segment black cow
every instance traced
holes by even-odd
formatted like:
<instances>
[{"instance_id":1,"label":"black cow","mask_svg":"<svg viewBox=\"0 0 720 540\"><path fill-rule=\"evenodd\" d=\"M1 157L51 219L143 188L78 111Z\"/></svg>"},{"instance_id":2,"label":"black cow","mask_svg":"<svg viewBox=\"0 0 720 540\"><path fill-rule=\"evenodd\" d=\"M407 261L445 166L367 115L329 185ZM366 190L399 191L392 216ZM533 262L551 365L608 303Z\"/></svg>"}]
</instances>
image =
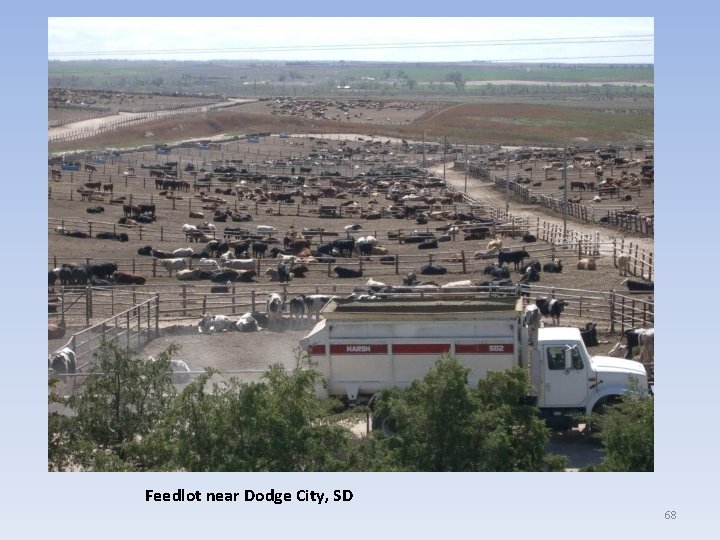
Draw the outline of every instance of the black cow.
<instances>
[{"instance_id":1,"label":"black cow","mask_svg":"<svg viewBox=\"0 0 720 540\"><path fill-rule=\"evenodd\" d=\"M70 285L86 285L90 278L90 273L86 268L82 267L76 267L71 269L71 276Z\"/></svg>"},{"instance_id":2,"label":"black cow","mask_svg":"<svg viewBox=\"0 0 720 540\"><path fill-rule=\"evenodd\" d=\"M230 287L226 285L214 285L216 286L211 286L211 288L210 292L213 293L229 293L230 291Z\"/></svg>"},{"instance_id":3,"label":"black cow","mask_svg":"<svg viewBox=\"0 0 720 540\"><path fill-rule=\"evenodd\" d=\"M99 264L92 264L87 267L90 273L96 277L101 279L105 279L110 277L113 273L117 271L117 265L114 263L103 263Z\"/></svg>"},{"instance_id":4,"label":"black cow","mask_svg":"<svg viewBox=\"0 0 720 540\"><path fill-rule=\"evenodd\" d=\"M528 243L532 243L537 241L537 237L535 235L527 234L522 237L522 241Z\"/></svg>"},{"instance_id":5,"label":"black cow","mask_svg":"<svg viewBox=\"0 0 720 540\"><path fill-rule=\"evenodd\" d=\"M151 252L152 256L158 259L167 259L176 258L174 254L172 252L168 252L160 250L152 249Z\"/></svg>"},{"instance_id":6,"label":"black cow","mask_svg":"<svg viewBox=\"0 0 720 540\"><path fill-rule=\"evenodd\" d=\"M316 253L319 254L323 254L328 255L328 256L332 254L333 245L332 244L328 242L328 243L321 244L317 246Z\"/></svg>"},{"instance_id":7,"label":"black cow","mask_svg":"<svg viewBox=\"0 0 720 540\"><path fill-rule=\"evenodd\" d=\"M654 282L645 282L629 279L627 279L622 282L627 287L629 291L634 292L654 292Z\"/></svg>"},{"instance_id":8,"label":"black cow","mask_svg":"<svg viewBox=\"0 0 720 540\"><path fill-rule=\"evenodd\" d=\"M520 267L520 273L526 274L529 268L533 268L538 274L541 270L541 266L540 262L536 260L533 260L528 263L525 264Z\"/></svg>"},{"instance_id":9,"label":"black cow","mask_svg":"<svg viewBox=\"0 0 720 540\"><path fill-rule=\"evenodd\" d=\"M526 283L536 282L540 280L540 274L538 270L533 266L528 266L525 271L521 282Z\"/></svg>"},{"instance_id":10,"label":"black cow","mask_svg":"<svg viewBox=\"0 0 720 540\"><path fill-rule=\"evenodd\" d=\"M253 270L246 270L248 271L244 271L240 272L236 280L236 281L245 283L249 283L253 281L253 279L256 275L256 272Z\"/></svg>"},{"instance_id":11,"label":"black cow","mask_svg":"<svg viewBox=\"0 0 720 540\"><path fill-rule=\"evenodd\" d=\"M402 239L403 243L410 244L416 243L417 244L423 243L429 241L430 239L434 239L431 235L415 233L414 235L405 237Z\"/></svg>"},{"instance_id":12,"label":"black cow","mask_svg":"<svg viewBox=\"0 0 720 540\"><path fill-rule=\"evenodd\" d=\"M483 271L484 274L489 275L493 278L498 280L501 279L509 279L510 275L509 268L504 267L495 265L487 265Z\"/></svg>"},{"instance_id":13,"label":"black cow","mask_svg":"<svg viewBox=\"0 0 720 540\"><path fill-rule=\"evenodd\" d=\"M63 234L66 236L74 238L89 238L90 236L89 234L81 231L65 231Z\"/></svg>"},{"instance_id":14,"label":"black cow","mask_svg":"<svg viewBox=\"0 0 720 540\"><path fill-rule=\"evenodd\" d=\"M88 207L86 210L87 213L95 214L104 213L105 209L101 206L96 206L92 207Z\"/></svg>"},{"instance_id":15,"label":"black cow","mask_svg":"<svg viewBox=\"0 0 720 540\"><path fill-rule=\"evenodd\" d=\"M348 238L346 239L336 239L331 242L332 247L338 250L341 256L347 257L351 257L355 248L355 240L352 238Z\"/></svg>"},{"instance_id":16,"label":"black cow","mask_svg":"<svg viewBox=\"0 0 720 540\"><path fill-rule=\"evenodd\" d=\"M152 247L149 245L142 247L137 250L138 255L143 256L148 256L152 255Z\"/></svg>"},{"instance_id":17,"label":"black cow","mask_svg":"<svg viewBox=\"0 0 720 540\"><path fill-rule=\"evenodd\" d=\"M148 213L152 215L153 216L155 216L156 206L155 204L146 204L142 203L138 205L139 210L138 214L143 213Z\"/></svg>"},{"instance_id":18,"label":"black cow","mask_svg":"<svg viewBox=\"0 0 720 540\"><path fill-rule=\"evenodd\" d=\"M58 276L54 271L50 270L48 273L48 285L53 287L55 283L58 278Z\"/></svg>"},{"instance_id":19,"label":"black cow","mask_svg":"<svg viewBox=\"0 0 720 540\"><path fill-rule=\"evenodd\" d=\"M423 242L418 245L418 249L434 249L438 248L438 245L437 240L433 240L429 241Z\"/></svg>"},{"instance_id":20,"label":"black cow","mask_svg":"<svg viewBox=\"0 0 720 540\"><path fill-rule=\"evenodd\" d=\"M252 251L253 257L264 258L266 252L268 248L268 244L263 242L252 242Z\"/></svg>"},{"instance_id":21,"label":"black cow","mask_svg":"<svg viewBox=\"0 0 720 540\"><path fill-rule=\"evenodd\" d=\"M553 262L547 263L543 265L543 272L552 273L562 273L562 264L559 259L555 259Z\"/></svg>"},{"instance_id":22,"label":"black cow","mask_svg":"<svg viewBox=\"0 0 720 540\"><path fill-rule=\"evenodd\" d=\"M129 236L125 233L100 232L96 234L96 239L102 239L117 240L123 242L129 241Z\"/></svg>"},{"instance_id":23,"label":"black cow","mask_svg":"<svg viewBox=\"0 0 720 540\"><path fill-rule=\"evenodd\" d=\"M372 248L373 246L371 242L356 242L356 247L360 256L370 256L372 253Z\"/></svg>"},{"instance_id":24,"label":"black cow","mask_svg":"<svg viewBox=\"0 0 720 540\"><path fill-rule=\"evenodd\" d=\"M333 272L340 278L357 278L362 277L363 273L362 271L341 267L334 267Z\"/></svg>"},{"instance_id":25,"label":"black cow","mask_svg":"<svg viewBox=\"0 0 720 540\"><path fill-rule=\"evenodd\" d=\"M229 281L235 281L239 274L236 270L225 270L220 272L215 272L210 275L210 280L214 283L225 283Z\"/></svg>"},{"instance_id":26,"label":"black cow","mask_svg":"<svg viewBox=\"0 0 720 540\"><path fill-rule=\"evenodd\" d=\"M62 266L59 271L59 277L61 285L66 286L71 284L72 280L72 268L67 266Z\"/></svg>"},{"instance_id":27,"label":"black cow","mask_svg":"<svg viewBox=\"0 0 720 540\"><path fill-rule=\"evenodd\" d=\"M405 287L406 286L410 287L416 285L420 282L419 281L414 273L410 272L403 278L402 283Z\"/></svg>"},{"instance_id":28,"label":"black cow","mask_svg":"<svg viewBox=\"0 0 720 540\"><path fill-rule=\"evenodd\" d=\"M544 317L551 316L554 323L557 327L559 325L560 315L568 303L562 300L543 298L538 298L535 302Z\"/></svg>"},{"instance_id":29,"label":"black cow","mask_svg":"<svg viewBox=\"0 0 720 540\"><path fill-rule=\"evenodd\" d=\"M513 263L516 271L519 270L520 263L522 262L524 258L529 258L529 255L526 250L522 249L523 250L507 251L501 251L498 256L498 264L501 265L504 263Z\"/></svg>"},{"instance_id":30,"label":"black cow","mask_svg":"<svg viewBox=\"0 0 720 540\"><path fill-rule=\"evenodd\" d=\"M597 339L597 335L596 324L592 322L588 322L584 329L579 329L584 343L587 347L597 346L599 344Z\"/></svg>"},{"instance_id":31,"label":"black cow","mask_svg":"<svg viewBox=\"0 0 720 540\"><path fill-rule=\"evenodd\" d=\"M290 280L290 271L287 264L283 260L277 264L278 278L279 283L288 283Z\"/></svg>"},{"instance_id":32,"label":"black cow","mask_svg":"<svg viewBox=\"0 0 720 540\"><path fill-rule=\"evenodd\" d=\"M294 277L299 278L304 278L306 273L309 271L308 267L303 265L299 265L297 266L293 266L292 269L292 273Z\"/></svg>"},{"instance_id":33,"label":"black cow","mask_svg":"<svg viewBox=\"0 0 720 540\"><path fill-rule=\"evenodd\" d=\"M135 219L138 223L145 224L150 224L154 222L156 218L152 215L144 214L140 214L135 217Z\"/></svg>"},{"instance_id":34,"label":"black cow","mask_svg":"<svg viewBox=\"0 0 720 540\"><path fill-rule=\"evenodd\" d=\"M447 273L447 269L444 267L433 265L428 264L421 267L420 273L423 275L443 275Z\"/></svg>"}]
</instances>

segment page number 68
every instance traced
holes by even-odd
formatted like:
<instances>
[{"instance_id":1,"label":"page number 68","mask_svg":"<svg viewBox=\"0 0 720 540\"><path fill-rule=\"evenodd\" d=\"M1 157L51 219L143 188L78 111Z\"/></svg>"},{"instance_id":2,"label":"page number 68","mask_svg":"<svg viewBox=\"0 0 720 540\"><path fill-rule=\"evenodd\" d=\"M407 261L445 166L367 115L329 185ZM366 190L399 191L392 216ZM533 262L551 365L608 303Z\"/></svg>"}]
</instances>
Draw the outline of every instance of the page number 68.
<instances>
[{"instance_id":1,"label":"page number 68","mask_svg":"<svg viewBox=\"0 0 720 540\"><path fill-rule=\"evenodd\" d=\"M677 516L677 515L676 511L672 510L673 511L666 511L664 515L665 519L668 520L675 520Z\"/></svg>"}]
</instances>

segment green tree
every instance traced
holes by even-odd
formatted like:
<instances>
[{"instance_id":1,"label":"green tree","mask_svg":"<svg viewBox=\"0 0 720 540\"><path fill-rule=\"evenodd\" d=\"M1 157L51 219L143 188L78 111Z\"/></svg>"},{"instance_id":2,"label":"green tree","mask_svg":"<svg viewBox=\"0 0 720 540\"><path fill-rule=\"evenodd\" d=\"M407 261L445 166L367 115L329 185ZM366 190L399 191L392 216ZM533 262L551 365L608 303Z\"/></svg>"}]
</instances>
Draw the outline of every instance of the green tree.
<instances>
[{"instance_id":1,"label":"green tree","mask_svg":"<svg viewBox=\"0 0 720 540\"><path fill-rule=\"evenodd\" d=\"M544 447L549 437L549 431L538 416L535 407L525 404L523 398L529 394L530 388L526 372L519 368L505 372L490 373L475 389L468 386L469 370L456 359L446 355L437 362L424 379L415 381L405 390L390 390L383 392L376 406L376 414L381 417L392 418L396 435L386 440L385 449L400 469L420 471L517 471L556 470L563 467L563 460L544 456ZM375 447L371 457L386 459Z\"/></svg>"},{"instance_id":2,"label":"green tree","mask_svg":"<svg viewBox=\"0 0 720 540\"><path fill-rule=\"evenodd\" d=\"M189 384L178 397L161 425L148 442L150 453L159 459L155 467L196 471L334 471L346 468L350 432L331 416L335 402L315 397L315 387L319 380L319 373L308 369L297 369L288 374L280 364L271 367L260 382L241 382L234 379L224 384L210 383L213 372L209 372Z\"/></svg>"},{"instance_id":3,"label":"green tree","mask_svg":"<svg viewBox=\"0 0 720 540\"><path fill-rule=\"evenodd\" d=\"M654 399L649 396L623 398L618 404L609 407L596 420L599 425L599 431L598 435L603 445L605 453L602 461L599 465L588 468L587 471L613 471L626 472L630 471L649 472L654 471Z\"/></svg>"},{"instance_id":4,"label":"green tree","mask_svg":"<svg viewBox=\"0 0 720 540\"><path fill-rule=\"evenodd\" d=\"M466 82L464 79L462 72L458 71L454 71L446 74L446 80L447 80L455 84L455 85L458 90L462 90L465 88Z\"/></svg>"},{"instance_id":5,"label":"green tree","mask_svg":"<svg viewBox=\"0 0 720 540\"><path fill-rule=\"evenodd\" d=\"M176 392L171 381L170 358L177 350L177 346L172 346L162 353L154 363L135 358L130 350L122 348L113 340L102 345L96 355L97 360L92 368L82 391L65 399L51 394L51 402L59 406L65 406L73 415L62 415L50 411L48 420L49 456L49 469L64 470L69 464L88 470L141 470L146 468L138 448L143 438L151 432L158 421L164 416Z\"/></svg>"}]
</instances>

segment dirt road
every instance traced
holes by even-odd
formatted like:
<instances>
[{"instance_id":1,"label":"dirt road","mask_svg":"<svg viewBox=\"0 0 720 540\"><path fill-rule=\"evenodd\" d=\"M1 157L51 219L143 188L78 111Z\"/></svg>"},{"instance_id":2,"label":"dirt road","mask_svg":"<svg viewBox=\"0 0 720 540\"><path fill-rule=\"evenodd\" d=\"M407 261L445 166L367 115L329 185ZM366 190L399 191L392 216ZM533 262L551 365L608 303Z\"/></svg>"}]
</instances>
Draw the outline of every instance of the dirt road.
<instances>
[{"instance_id":1,"label":"dirt road","mask_svg":"<svg viewBox=\"0 0 720 540\"><path fill-rule=\"evenodd\" d=\"M503 209L506 205L505 194L495 188L493 183L483 181L468 175L467 180L467 194L491 205ZM522 203L510 198L509 209L512 214L522 217L536 218L539 214L544 221L562 226L563 222L562 215L546 211L539 206ZM567 223L568 229L572 229L585 234L591 234L596 231L600 231L600 242L610 242L613 237L618 238L630 236L619 230L602 227L597 224L583 222L569 217ZM445 170L445 180L459 191L464 191L465 181L465 172L453 170L453 164L447 163ZM637 237L633 236L632 241L644 250L650 252L654 251L654 238ZM430 167L430 172L438 177L443 177L443 165Z\"/></svg>"}]
</instances>

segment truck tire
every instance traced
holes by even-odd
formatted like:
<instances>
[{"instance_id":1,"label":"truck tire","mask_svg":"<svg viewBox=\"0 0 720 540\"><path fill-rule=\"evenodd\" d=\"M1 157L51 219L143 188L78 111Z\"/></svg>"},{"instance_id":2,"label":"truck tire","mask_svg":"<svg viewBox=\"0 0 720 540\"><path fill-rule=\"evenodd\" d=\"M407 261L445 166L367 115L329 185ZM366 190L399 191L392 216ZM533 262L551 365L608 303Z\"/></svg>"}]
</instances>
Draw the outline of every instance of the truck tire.
<instances>
[{"instance_id":1,"label":"truck tire","mask_svg":"<svg viewBox=\"0 0 720 540\"><path fill-rule=\"evenodd\" d=\"M617 405L621 400L620 396L606 396L597 402L593 408L592 413L589 417L586 425L586 429L589 434L599 433L600 429L599 423L597 420L597 416L604 414L609 406Z\"/></svg>"}]
</instances>

